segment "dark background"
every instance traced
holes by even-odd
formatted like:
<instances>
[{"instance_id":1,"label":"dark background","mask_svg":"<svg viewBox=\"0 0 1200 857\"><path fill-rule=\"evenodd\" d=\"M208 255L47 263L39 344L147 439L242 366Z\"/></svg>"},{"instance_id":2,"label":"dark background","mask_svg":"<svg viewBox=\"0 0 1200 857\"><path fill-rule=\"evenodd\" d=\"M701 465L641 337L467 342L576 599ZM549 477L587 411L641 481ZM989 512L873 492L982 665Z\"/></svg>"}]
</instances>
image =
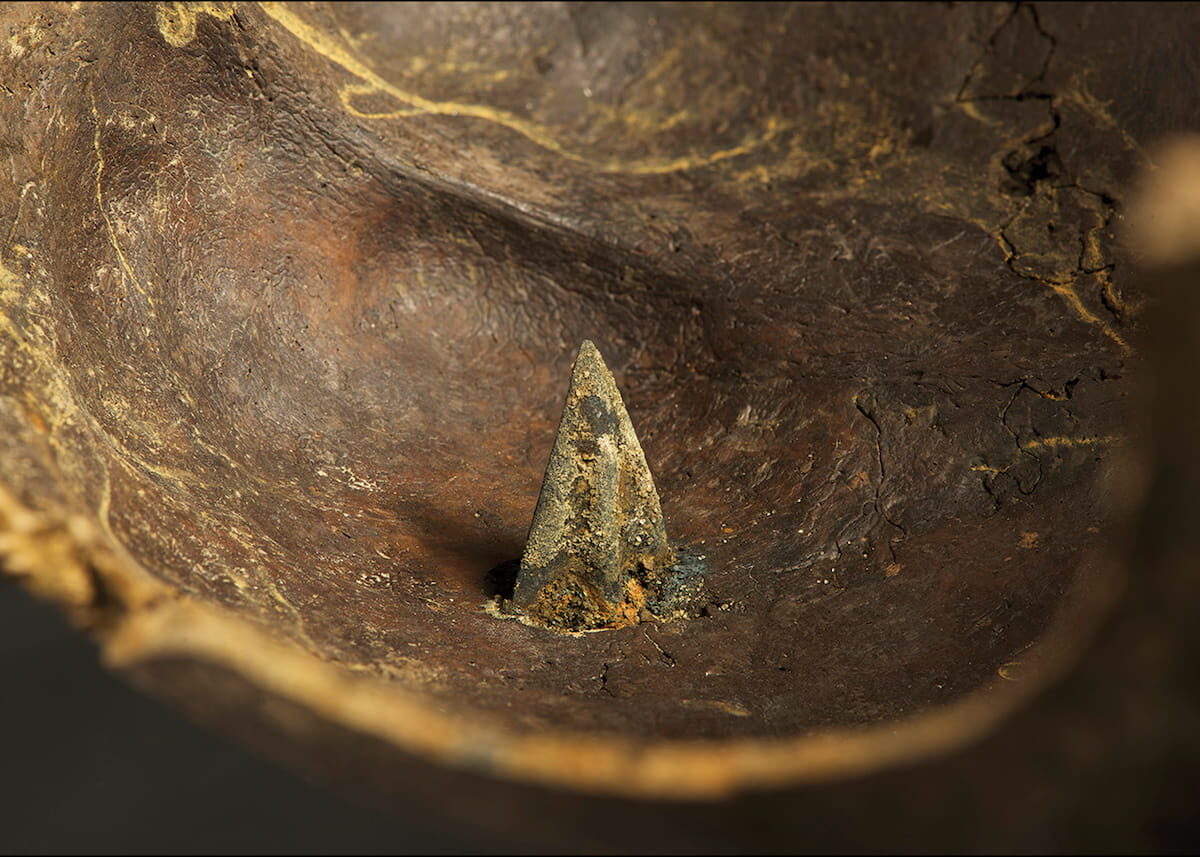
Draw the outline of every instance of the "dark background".
<instances>
[{"instance_id":1,"label":"dark background","mask_svg":"<svg viewBox=\"0 0 1200 857\"><path fill-rule=\"evenodd\" d=\"M55 611L9 582L0 585L0 853L202 853L206 852L253 853L488 853L482 840L423 829L412 820L371 810L252 755L195 726L142 695L99 666L97 648Z\"/></svg>"}]
</instances>

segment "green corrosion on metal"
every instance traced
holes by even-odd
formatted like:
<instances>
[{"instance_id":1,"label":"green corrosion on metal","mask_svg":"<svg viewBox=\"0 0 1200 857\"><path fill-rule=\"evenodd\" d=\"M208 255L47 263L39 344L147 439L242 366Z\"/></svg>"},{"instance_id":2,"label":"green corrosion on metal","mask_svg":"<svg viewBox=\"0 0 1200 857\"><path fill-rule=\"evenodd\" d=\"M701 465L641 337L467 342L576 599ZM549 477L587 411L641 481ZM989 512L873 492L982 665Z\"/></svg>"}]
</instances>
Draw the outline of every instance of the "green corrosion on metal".
<instances>
[{"instance_id":1,"label":"green corrosion on metal","mask_svg":"<svg viewBox=\"0 0 1200 857\"><path fill-rule=\"evenodd\" d=\"M675 618L685 613L684 605L698 586L699 576L688 571L695 563L681 563L668 540L659 497L642 449L612 375L593 342L584 341L574 364L569 388L510 605L528 623L558 630L576 631L618 628L649 619Z\"/></svg>"}]
</instances>

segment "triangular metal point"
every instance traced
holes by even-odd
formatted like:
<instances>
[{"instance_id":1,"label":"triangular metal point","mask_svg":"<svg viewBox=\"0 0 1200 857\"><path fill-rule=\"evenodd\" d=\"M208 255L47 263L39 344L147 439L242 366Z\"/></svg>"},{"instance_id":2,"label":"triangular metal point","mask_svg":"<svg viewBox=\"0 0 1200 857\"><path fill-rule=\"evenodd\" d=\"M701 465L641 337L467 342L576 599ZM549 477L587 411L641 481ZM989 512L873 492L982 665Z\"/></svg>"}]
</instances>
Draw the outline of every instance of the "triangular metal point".
<instances>
[{"instance_id":1,"label":"triangular metal point","mask_svg":"<svg viewBox=\"0 0 1200 857\"><path fill-rule=\"evenodd\" d=\"M513 593L512 606L532 624L572 631L622 627L645 618L647 594L677 559L668 542L659 499L647 462L613 377L595 345L585 339L576 358L553 449L550 456Z\"/></svg>"}]
</instances>

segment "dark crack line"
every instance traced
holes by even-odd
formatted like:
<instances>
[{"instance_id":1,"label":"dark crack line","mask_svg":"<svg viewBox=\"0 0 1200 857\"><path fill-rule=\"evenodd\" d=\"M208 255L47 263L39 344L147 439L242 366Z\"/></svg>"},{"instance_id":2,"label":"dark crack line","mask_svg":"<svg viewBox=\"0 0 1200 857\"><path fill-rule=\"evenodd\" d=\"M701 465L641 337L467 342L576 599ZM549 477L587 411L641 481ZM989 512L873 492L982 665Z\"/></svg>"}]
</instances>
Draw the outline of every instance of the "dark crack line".
<instances>
[{"instance_id":1,"label":"dark crack line","mask_svg":"<svg viewBox=\"0 0 1200 857\"><path fill-rule=\"evenodd\" d=\"M1103 214L1102 222L1079 237L1079 251L1074 269L1066 273L1064 278L1045 277L1020 269L1018 262L1023 254L1008 236L1007 231L1033 201L1032 197L1014 211L1011 215L997 230L996 236L1005 255L1004 264L1015 275L1027 281L1047 286L1078 286L1081 277L1095 275L1099 277L1101 285L1099 297L1100 303L1117 324L1123 324L1125 317L1124 309L1114 297L1112 275L1117 267L1117 262L1101 259L1102 264L1090 268L1086 263L1089 237L1108 230L1117 216L1117 203L1108 193L1089 189L1076 181L1051 187L1056 192L1066 189L1074 189L1094 197L1099 201ZM1034 138L1033 142L1039 142L1046 137ZM1100 252L1098 240L1096 252Z\"/></svg>"},{"instance_id":2,"label":"dark crack line","mask_svg":"<svg viewBox=\"0 0 1200 857\"><path fill-rule=\"evenodd\" d=\"M902 536L907 536L907 530L887 514L881 501L882 486L886 476L886 467L883 453L882 440L882 429L875 416L864 407L861 402L861 396L855 396L854 403L856 408L874 427L876 431L876 452L880 473L874 489L874 509L879 518L900 532ZM887 540L887 544L893 563L897 559L892 538Z\"/></svg>"},{"instance_id":3,"label":"dark crack line","mask_svg":"<svg viewBox=\"0 0 1200 857\"><path fill-rule=\"evenodd\" d=\"M600 690L610 696L615 698L615 695L611 689L607 686L608 682L608 675L610 667L610 663L604 663L598 677L600 684Z\"/></svg>"},{"instance_id":4,"label":"dark crack line","mask_svg":"<svg viewBox=\"0 0 1200 857\"><path fill-rule=\"evenodd\" d=\"M1031 495L1041 483L1044 475L1044 471L1041 458L1021 445L1019 433L1010 426L1008 422L1009 412L1022 392L1027 389L1039 395L1043 395L1023 379L1019 384L1002 411L1001 416L1001 424L1013 439L1014 444L1019 456L1027 456L1037 463L1038 473L1037 478L1032 486L1027 490L1023 487L1019 478L1012 477L1020 493L1025 496Z\"/></svg>"},{"instance_id":5,"label":"dark crack line","mask_svg":"<svg viewBox=\"0 0 1200 857\"><path fill-rule=\"evenodd\" d=\"M1086 187L1077 180L1052 186L1053 191L1075 190L1097 199L1103 221L1094 228L1086 231L1079 239L1080 249L1075 274L1093 274L1111 271L1116 267L1116 262L1107 262L1095 267L1089 268L1086 263L1089 238L1102 233L1110 228L1117 214L1116 201L1109 194Z\"/></svg>"},{"instance_id":6,"label":"dark crack line","mask_svg":"<svg viewBox=\"0 0 1200 857\"><path fill-rule=\"evenodd\" d=\"M1080 253L1077 268L1078 273L1086 275L1091 274L1097 275L1101 283L1100 294L1100 302L1117 323L1122 324L1125 318L1125 308L1118 302L1113 293L1114 284L1112 280L1112 275L1118 264L1114 261L1107 261L1102 254L1099 237L1110 230L1118 212L1116 200L1106 193L1088 188L1075 180L1071 186L1080 191L1096 198L1103 212L1103 222L1080 238ZM1088 251L1088 239L1093 236L1098 236L1094 242L1102 264L1093 268L1087 267L1085 259Z\"/></svg>"},{"instance_id":7,"label":"dark crack line","mask_svg":"<svg viewBox=\"0 0 1200 857\"><path fill-rule=\"evenodd\" d=\"M1011 100L1022 101L1030 99L1050 99L1051 95L1033 91L1033 87L1045 81L1052 61L1057 51L1057 38L1042 26L1035 4L1018 2L1012 5L1009 13L987 39L981 52L966 74L955 96L955 101L959 103L988 100ZM1023 7L1029 10L1031 23L1038 35L1046 41L1048 47L1040 69L1037 73L1022 84L1017 92L1010 94L990 94L971 96L965 94L967 89L983 68L989 54L995 49L997 40L1004 31L1019 15Z\"/></svg>"},{"instance_id":8,"label":"dark crack line","mask_svg":"<svg viewBox=\"0 0 1200 857\"><path fill-rule=\"evenodd\" d=\"M1030 81L1026 88L1034 84L1044 82L1049 70L1050 64L1057 50L1057 38L1043 27L1036 6L1032 3L1018 4L1018 8L1024 6L1029 9L1034 28L1048 43L1049 47L1041 69L1036 77Z\"/></svg>"},{"instance_id":9,"label":"dark crack line","mask_svg":"<svg viewBox=\"0 0 1200 857\"><path fill-rule=\"evenodd\" d=\"M1014 3L1008 14L987 39L979 55L968 70L959 88L955 98L957 102L969 101L974 99L964 97L964 93L977 73L983 66L984 62L988 55L995 47L996 40L1003 31L1012 21L1018 13L1020 8L1020 3Z\"/></svg>"},{"instance_id":10,"label":"dark crack line","mask_svg":"<svg viewBox=\"0 0 1200 857\"><path fill-rule=\"evenodd\" d=\"M1063 124L1057 98L1053 93L1035 90L1036 85L1045 82L1057 48L1057 38L1043 26L1035 4L1017 3L988 40L984 50L964 79L956 98L957 102L1012 100L1041 100L1046 102L1051 128L1026 139L1003 160L1026 149L1040 146L1053 148L1053 138ZM1062 279L1045 277L1021 270L1018 263L1023 254L1008 235L1009 228L1026 210L1032 199L1017 207L999 228L995 236L1004 253L1006 267L1020 278L1061 291L1062 287L1069 287L1074 294L1065 296L1083 306L1079 294L1074 292L1082 276L1097 275L1101 282L1099 302L1116 325L1123 325L1126 313L1113 290L1112 274L1117 264L1101 256L1099 266L1086 265L1089 238L1109 229L1117 214L1116 200L1109 194L1086 187L1074 177L1067 182L1050 187L1054 192L1071 187L1098 200L1103 222L1080 237L1080 250L1075 268ZM1040 71L1013 95L991 95L965 96L966 89L985 62L999 35L1011 23L1023 6L1028 6L1032 26L1049 47ZM1100 326L1126 353L1131 349L1109 324L1101 322ZM1032 196L1033 187L1040 179L1035 179L1028 185ZM1102 253L1098 240L1095 244L1098 253Z\"/></svg>"},{"instance_id":11,"label":"dark crack line","mask_svg":"<svg viewBox=\"0 0 1200 857\"><path fill-rule=\"evenodd\" d=\"M1124 322L1126 310L1116 297L1114 293L1114 284L1111 278L1111 272L1115 265L1100 270L1105 274L1101 279L1100 298L1102 304L1113 318L1120 323Z\"/></svg>"}]
</instances>

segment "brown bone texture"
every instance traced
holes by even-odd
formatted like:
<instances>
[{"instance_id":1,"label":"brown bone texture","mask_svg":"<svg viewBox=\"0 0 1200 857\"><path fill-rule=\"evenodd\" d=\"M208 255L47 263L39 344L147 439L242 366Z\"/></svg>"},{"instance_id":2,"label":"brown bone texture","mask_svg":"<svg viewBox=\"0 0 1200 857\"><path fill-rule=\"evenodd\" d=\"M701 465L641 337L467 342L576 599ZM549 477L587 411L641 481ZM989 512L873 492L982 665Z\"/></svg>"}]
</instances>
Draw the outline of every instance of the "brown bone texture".
<instances>
[{"instance_id":1,"label":"brown bone texture","mask_svg":"<svg viewBox=\"0 0 1200 857\"><path fill-rule=\"evenodd\" d=\"M1168 331L1192 318L1183 287L1138 285L1139 246L1118 239L1137 176L1154 165L1154 143L1200 116L1196 7L1053 4L213 4L8 4L0 8L0 552L5 573L60 604L100 643L105 662L182 709L287 761L403 808L471 819L519 839L543 830L546 848L584 830L597 849L905 848L1158 849L1194 771L1195 582L1179 570L1196 555L1187 537L1191 355L1186 338L1144 333L1160 302ZM616 621L522 622L497 607L488 572L525 554L576 350L587 339L604 355L655 479L626 486L643 497L651 552L589 543L563 562L598 565L596 605L620 604ZM687 551L703 558L702 584L681 617L657 611L652 579L666 562L655 512L661 504L678 570ZM525 577L540 593L564 566L535 549ZM1156 424L1143 388L1158 375ZM1167 493L1139 512L1160 477Z\"/></svg>"}]
</instances>

